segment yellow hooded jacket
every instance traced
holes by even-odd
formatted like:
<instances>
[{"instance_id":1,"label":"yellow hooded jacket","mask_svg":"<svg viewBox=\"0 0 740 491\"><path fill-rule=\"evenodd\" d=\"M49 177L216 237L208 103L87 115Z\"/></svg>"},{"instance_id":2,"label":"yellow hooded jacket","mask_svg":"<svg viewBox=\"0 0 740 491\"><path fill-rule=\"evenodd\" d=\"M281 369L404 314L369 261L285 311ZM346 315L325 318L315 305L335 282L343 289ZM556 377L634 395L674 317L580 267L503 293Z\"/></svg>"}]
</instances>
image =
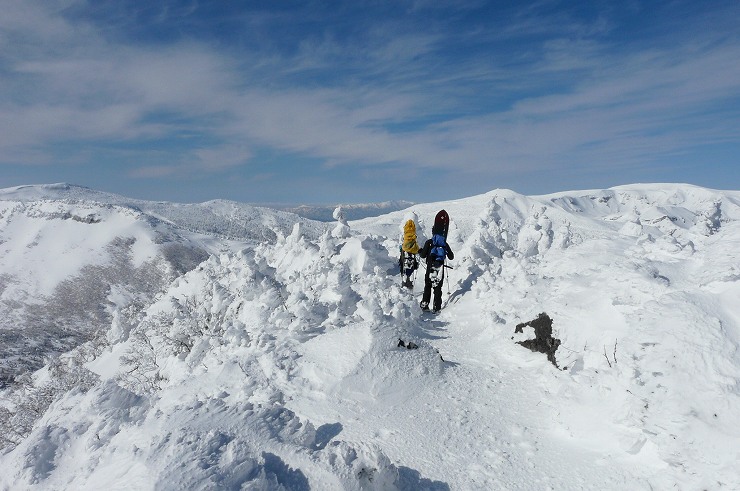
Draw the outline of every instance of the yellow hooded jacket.
<instances>
[{"instance_id":1,"label":"yellow hooded jacket","mask_svg":"<svg viewBox=\"0 0 740 491\"><path fill-rule=\"evenodd\" d=\"M413 254L417 254L419 250L419 246L417 242L416 229L415 224L413 220L409 219L404 226L404 234L402 247L403 251Z\"/></svg>"}]
</instances>

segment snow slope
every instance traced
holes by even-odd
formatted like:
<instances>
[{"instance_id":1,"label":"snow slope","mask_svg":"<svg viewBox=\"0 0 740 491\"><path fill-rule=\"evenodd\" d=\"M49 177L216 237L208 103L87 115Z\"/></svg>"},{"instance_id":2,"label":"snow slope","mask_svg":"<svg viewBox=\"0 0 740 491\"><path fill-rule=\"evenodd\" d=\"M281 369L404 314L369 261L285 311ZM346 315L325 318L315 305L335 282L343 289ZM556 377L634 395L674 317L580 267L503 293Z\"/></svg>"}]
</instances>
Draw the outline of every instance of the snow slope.
<instances>
[{"instance_id":1,"label":"snow slope","mask_svg":"<svg viewBox=\"0 0 740 491\"><path fill-rule=\"evenodd\" d=\"M0 456L0 489L603 489L739 489L740 344L740 192L712 190L684 185L636 185L618 188L527 197L503 189L458 201L415 205L409 210L352 222L350 237L311 236L299 222L288 235L233 251L227 248L174 280L145 306L134 322L111 325L121 333L114 341L91 352L81 347L36 374L21 394L7 395L6 404L19 422L23 400L31 400L58 376L85 373L84 383L56 395L24 439ZM413 293L401 288L397 270L398 232L405 213L418 214L421 239L428 236L433 216L441 207L451 216L449 243L455 252L441 316L420 316L418 305L423 279L418 276ZM553 336L562 341L555 355L557 365L516 343L534 336L530 327L515 335L515 325L534 319L544 311L553 319ZM398 338L418 344L418 350L398 347Z\"/></svg>"},{"instance_id":2,"label":"snow slope","mask_svg":"<svg viewBox=\"0 0 740 491\"><path fill-rule=\"evenodd\" d=\"M223 249L238 250L247 244L277 240L277 234L288 234L298 218L292 214L221 201L194 205L186 205L138 201L65 184L13 187L0 191L0 387L27 368L39 368L47 356L69 350L100 331L104 335L110 329L113 313L136 304L143 304L178 276L192 269L212 253ZM311 236L318 237L328 226L304 221Z\"/></svg>"}]
</instances>

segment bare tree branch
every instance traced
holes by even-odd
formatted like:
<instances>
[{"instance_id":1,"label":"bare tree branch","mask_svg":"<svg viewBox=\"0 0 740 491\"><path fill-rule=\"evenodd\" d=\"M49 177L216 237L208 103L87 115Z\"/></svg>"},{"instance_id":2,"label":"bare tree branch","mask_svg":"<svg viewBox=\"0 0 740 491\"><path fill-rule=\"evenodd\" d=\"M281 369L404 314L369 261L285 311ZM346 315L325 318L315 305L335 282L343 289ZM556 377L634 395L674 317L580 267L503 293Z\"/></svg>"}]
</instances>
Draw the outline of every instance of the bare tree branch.
<instances>
[{"instance_id":1,"label":"bare tree branch","mask_svg":"<svg viewBox=\"0 0 740 491\"><path fill-rule=\"evenodd\" d=\"M604 346L604 355L610 368L612 367L612 364L608 357L606 350L605 344Z\"/></svg>"}]
</instances>

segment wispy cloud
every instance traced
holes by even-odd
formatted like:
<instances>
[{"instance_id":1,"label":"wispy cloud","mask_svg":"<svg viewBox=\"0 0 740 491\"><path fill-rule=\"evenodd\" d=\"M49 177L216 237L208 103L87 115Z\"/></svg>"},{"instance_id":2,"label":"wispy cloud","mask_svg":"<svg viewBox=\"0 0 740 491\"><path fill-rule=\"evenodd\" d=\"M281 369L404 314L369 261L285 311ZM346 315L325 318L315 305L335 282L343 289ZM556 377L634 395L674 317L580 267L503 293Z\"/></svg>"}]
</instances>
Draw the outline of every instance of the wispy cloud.
<instances>
[{"instance_id":1,"label":"wispy cloud","mask_svg":"<svg viewBox=\"0 0 740 491\"><path fill-rule=\"evenodd\" d=\"M346 19L335 12L316 13L252 10L220 22L238 22L255 30L241 32L231 26L231 44L220 44L215 31L206 36L181 34L144 42L104 30L94 16L67 15L91 6L73 1L52 3L6 0L0 31L0 164L59 162L58 144L95 145L87 154L92 160L123 145L142 157L130 166L129 177L148 178L228 171L253 164L261 148L310 158L325 165L396 169L400 164L422 175L426 169L469 174L485 178L582 166L642 166L699 145L739 141L740 115L735 103L740 95L740 43L735 32L678 32L677 43L618 44L611 35L620 21L610 11L594 11L581 18L546 1L505 12L506 18L469 19L477 4L465 11L410 2L394 16L367 19L351 8ZM146 13L153 24L198 16L199 6L174 11L160 8ZM264 40L254 34L284 33L285 39ZM295 33L282 27L286 22L296 25ZM450 14L460 26L451 28Z\"/></svg>"}]
</instances>

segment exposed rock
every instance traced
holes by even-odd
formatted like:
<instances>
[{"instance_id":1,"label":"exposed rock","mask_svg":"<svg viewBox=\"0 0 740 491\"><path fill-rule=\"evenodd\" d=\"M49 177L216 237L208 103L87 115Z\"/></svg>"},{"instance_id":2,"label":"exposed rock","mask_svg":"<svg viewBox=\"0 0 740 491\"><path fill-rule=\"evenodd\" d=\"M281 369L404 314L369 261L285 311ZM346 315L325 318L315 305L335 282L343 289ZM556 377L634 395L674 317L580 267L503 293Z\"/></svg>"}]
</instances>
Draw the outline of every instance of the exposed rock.
<instances>
[{"instance_id":1,"label":"exposed rock","mask_svg":"<svg viewBox=\"0 0 740 491\"><path fill-rule=\"evenodd\" d=\"M552 337L552 319L545 313L540 313L536 319L525 323L518 324L515 329L515 333L522 333L524 327L528 326L534 328L535 332L535 339L531 339L517 342L519 344L535 352L546 353L549 361L558 369L558 366L555 357L555 353L561 342L560 340Z\"/></svg>"}]
</instances>

